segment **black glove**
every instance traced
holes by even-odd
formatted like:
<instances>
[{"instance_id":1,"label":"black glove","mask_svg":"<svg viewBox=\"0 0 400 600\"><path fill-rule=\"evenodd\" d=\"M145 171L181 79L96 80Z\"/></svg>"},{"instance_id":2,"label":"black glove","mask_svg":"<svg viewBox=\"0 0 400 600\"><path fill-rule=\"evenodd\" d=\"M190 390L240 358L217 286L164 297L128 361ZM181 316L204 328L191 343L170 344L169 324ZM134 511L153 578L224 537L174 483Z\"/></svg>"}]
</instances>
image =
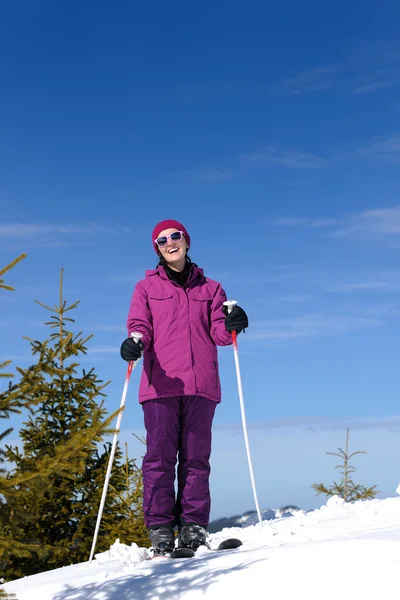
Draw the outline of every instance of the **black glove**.
<instances>
[{"instance_id":1,"label":"black glove","mask_svg":"<svg viewBox=\"0 0 400 600\"><path fill-rule=\"evenodd\" d=\"M235 331L239 333L244 330L248 327L248 318L244 310L238 305L234 305L231 312L228 314L228 307L223 305L223 311L226 316L225 321L225 325L226 329L230 332Z\"/></svg>"},{"instance_id":2,"label":"black glove","mask_svg":"<svg viewBox=\"0 0 400 600\"><path fill-rule=\"evenodd\" d=\"M140 359L143 352L144 346L141 340L136 342L133 337L128 337L122 344L120 350L120 354L123 360L128 361L136 361Z\"/></svg>"}]
</instances>

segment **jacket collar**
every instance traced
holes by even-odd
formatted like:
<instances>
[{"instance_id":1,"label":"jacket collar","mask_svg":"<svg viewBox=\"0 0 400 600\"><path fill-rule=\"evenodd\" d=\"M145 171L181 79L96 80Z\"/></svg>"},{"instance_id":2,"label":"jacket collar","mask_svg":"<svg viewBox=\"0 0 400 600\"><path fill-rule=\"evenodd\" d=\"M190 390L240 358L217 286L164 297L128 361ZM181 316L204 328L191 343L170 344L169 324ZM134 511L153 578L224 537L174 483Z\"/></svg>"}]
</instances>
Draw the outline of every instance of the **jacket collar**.
<instances>
[{"instance_id":1,"label":"jacket collar","mask_svg":"<svg viewBox=\"0 0 400 600\"><path fill-rule=\"evenodd\" d=\"M199 278L204 278L204 270L193 263L193 267L186 283L184 287L186 288ZM158 265L156 269L151 270L147 270L145 273L146 278L157 276L166 281L171 282L171 281L162 265Z\"/></svg>"}]
</instances>

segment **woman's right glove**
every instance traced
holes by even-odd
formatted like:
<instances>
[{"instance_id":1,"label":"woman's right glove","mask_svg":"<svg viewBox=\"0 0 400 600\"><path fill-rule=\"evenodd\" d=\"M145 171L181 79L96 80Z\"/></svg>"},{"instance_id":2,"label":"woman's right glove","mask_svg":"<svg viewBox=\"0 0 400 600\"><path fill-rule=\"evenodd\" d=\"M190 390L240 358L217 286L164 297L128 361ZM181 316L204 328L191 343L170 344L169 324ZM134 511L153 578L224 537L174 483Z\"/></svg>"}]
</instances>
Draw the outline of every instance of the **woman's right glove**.
<instances>
[{"instance_id":1,"label":"woman's right glove","mask_svg":"<svg viewBox=\"0 0 400 600\"><path fill-rule=\"evenodd\" d=\"M248 328L249 323L248 318L246 313L240 306L234 305L230 313L227 308L224 304L223 311L226 316L225 321L225 326L228 332L236 331L238 334Z\"/></svg>"},{"instance_id":2,"label":"woman's right glove","mask_svg":"<svg viewBox=\"0 0 400 600\"><path fill-rule=\"evenodd\" d=\"M120 350L120 354L123 360L130 362L131 361L136 361L140 359L143 353L144 346L141 340L135 341L133 337L128 337L122 344Z\"/></svg>"}]
</instances>

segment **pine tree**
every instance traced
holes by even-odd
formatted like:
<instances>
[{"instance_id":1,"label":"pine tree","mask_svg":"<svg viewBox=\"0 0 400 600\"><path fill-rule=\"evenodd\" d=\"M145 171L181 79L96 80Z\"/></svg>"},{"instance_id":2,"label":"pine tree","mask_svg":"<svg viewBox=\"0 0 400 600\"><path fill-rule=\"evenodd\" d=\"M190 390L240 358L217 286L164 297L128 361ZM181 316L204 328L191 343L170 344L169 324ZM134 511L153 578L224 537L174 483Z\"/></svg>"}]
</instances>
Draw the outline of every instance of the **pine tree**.
<instances>
[{"instance_id":1,"label":"pine tree","mask_svg":"<svg viewBox=\"0 0 400 600\"><path fill-rule=\"evenodd\" d=\"M9 398L8 402L0 402L0 419L8 419L11 412L12 413L18 413L24 405L24 402L16 401L12 398ZM23 253L8 265L0 271L0 289L4 289L8 291L14 291L13 287L5 284L3 276L6 273L28 256L24 253ZM4 461L4 454L2 449L0 446L0 524L1 522L1 515L4 514L5 508L5 504L3 499L1 499L1 494L4 488L1 481L5 478L7 471L3 468L1 466ZM0 378L12 378L14 374L1 371L12 363L9 359L0 364ZM14 594L8 594L0 587L0 599L9 600L16 598ZM12 432L12 428L7 428L6 430L0 433L0 444L4 438ZM0 580L0 584L4 582L2 578ZM0 537L0 546L1 544L1 535Z\"/></svg>"},{"instance_id":2,"label":"pine tree","mask_svg":"<svg viewBox=\"0 0 400 600\"><path fill-rule=\"evenodd\" d=\"M4 274L10 270L20 262L26 258L27 254L22 254L15 259L8 265L4 268L0 270L0 289L11 291L15 291L13 287L5 284L3 277ZM19 401L15 402L11 399L8 404L0 403L0 418L8 418L11 412L19 412L22 405ZM8 367L11 363L10 359L0 363L0 378L7 378L9 379L13 377L13 373L1 372L4 368ZM7 432L3 432L0 436L0 441L11 431L10 428ZM0 463L1 461L1 452L0 454Z\"/></svg>"},{"instance_id":3,"label":"pine tree","mask_svg":"<svg viewBox=\"0 0 400 600\"><path fill-rule=\"evenodd\" d=\"M379 492L375 489L376 485L369 487L354 483L351 477L351 473L355 472L355 468L348 463L352 457L358 454L366 454L366 451L356 451L350 454L348 446L349 438L349 429L347 429L345 451L339 447L337 453L331 452L326 453L343 459L343 463L334 467L343 469L341 472L342 478L340 483L335 482L328 488L323 483L315 484L311 486L316 492L316 495L324 494L329 497L336 495L342 498L347 502L350 502L362 499L373 499Z\"/></svg>"},{"instance_id":4,"label":"pine tree","mask_svg":"<svg viewBox=\"0 0 400 600\"><path fill-rule=\"evenodd\" d=\"M77 355L86 354L88 342L93 336L84 337L81 331L75 334L67 330L67 323L75 323L67 314L78 306L79 301L68 306L63 297L63 270L61 270L60 291L60 304L53 309L38 301L37 303L53 314L46 324L55 330L45 342L25 338L30 342L32 354L39 362L27 369L18 369L22 381L9 391L17 398L31 406L32 413L19 434L23 443L22 452L17 448L6 447L5 457L16 466L7 479L8 488L4 494L7 499L5 518L1 519L5 541L2 549L0 542L0 572L6 572L8 580L88 559L110 448L108 443L100 454L99 446L105 434L112 432L110 426L116 415L107 416L103 403L105 384L99 379L93 369L78 374ZM111 539L106 526L118 519L115 491L121 493L125 481L119 476L121 452L118 447L104 511L104 519L98 536L97 552L108 549Z\"/></svg>"}]
</instances>

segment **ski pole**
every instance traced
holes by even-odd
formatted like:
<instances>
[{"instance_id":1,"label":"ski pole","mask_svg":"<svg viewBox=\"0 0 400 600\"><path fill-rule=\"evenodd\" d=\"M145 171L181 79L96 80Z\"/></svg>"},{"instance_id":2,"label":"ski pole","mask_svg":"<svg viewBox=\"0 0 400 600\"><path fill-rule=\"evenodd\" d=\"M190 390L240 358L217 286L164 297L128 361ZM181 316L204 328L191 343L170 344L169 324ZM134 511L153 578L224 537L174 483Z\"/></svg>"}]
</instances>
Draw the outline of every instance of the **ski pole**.
<instances>
[{"instance_id":1,"label":"ski pole","mask_svg":"<svg viewBox=\"0 0 400 600\"><path fill-rule=\"evenodd\" d=\"M263 523L257 495L253 470L249 443L247 430L246 419L243 395L241 376L237 340L237 332L233 330L232 335L235 362L239 395L242 419L243 429L246 449L253 492L258 518L262 527ZM232 311L233 307L237 304L237 300L228 300L223 303L228 308L228 314Z\"/></svg>"},{"instance_id":2,"label":"ski pole","mask_svg":"<svg viewBox=\"0 0 400 600\"><path fill-rule=\"evenodd\" d=\"M95 548L104 506L109 482L114 458L116 449L118 435L119 433L122 419L123 409L124 408L132 369L135 368L138 361L130 361L128 364L127 372L124 386L120 406L120 411L118 415L116 426L116 430L114 434L111 453L110 456L103 489L97 521L90 555L89 564L90 564L93 558ZM131 335L136 343L142 338L142 334L134 331Z\"/></svg>"}]
</instances>

